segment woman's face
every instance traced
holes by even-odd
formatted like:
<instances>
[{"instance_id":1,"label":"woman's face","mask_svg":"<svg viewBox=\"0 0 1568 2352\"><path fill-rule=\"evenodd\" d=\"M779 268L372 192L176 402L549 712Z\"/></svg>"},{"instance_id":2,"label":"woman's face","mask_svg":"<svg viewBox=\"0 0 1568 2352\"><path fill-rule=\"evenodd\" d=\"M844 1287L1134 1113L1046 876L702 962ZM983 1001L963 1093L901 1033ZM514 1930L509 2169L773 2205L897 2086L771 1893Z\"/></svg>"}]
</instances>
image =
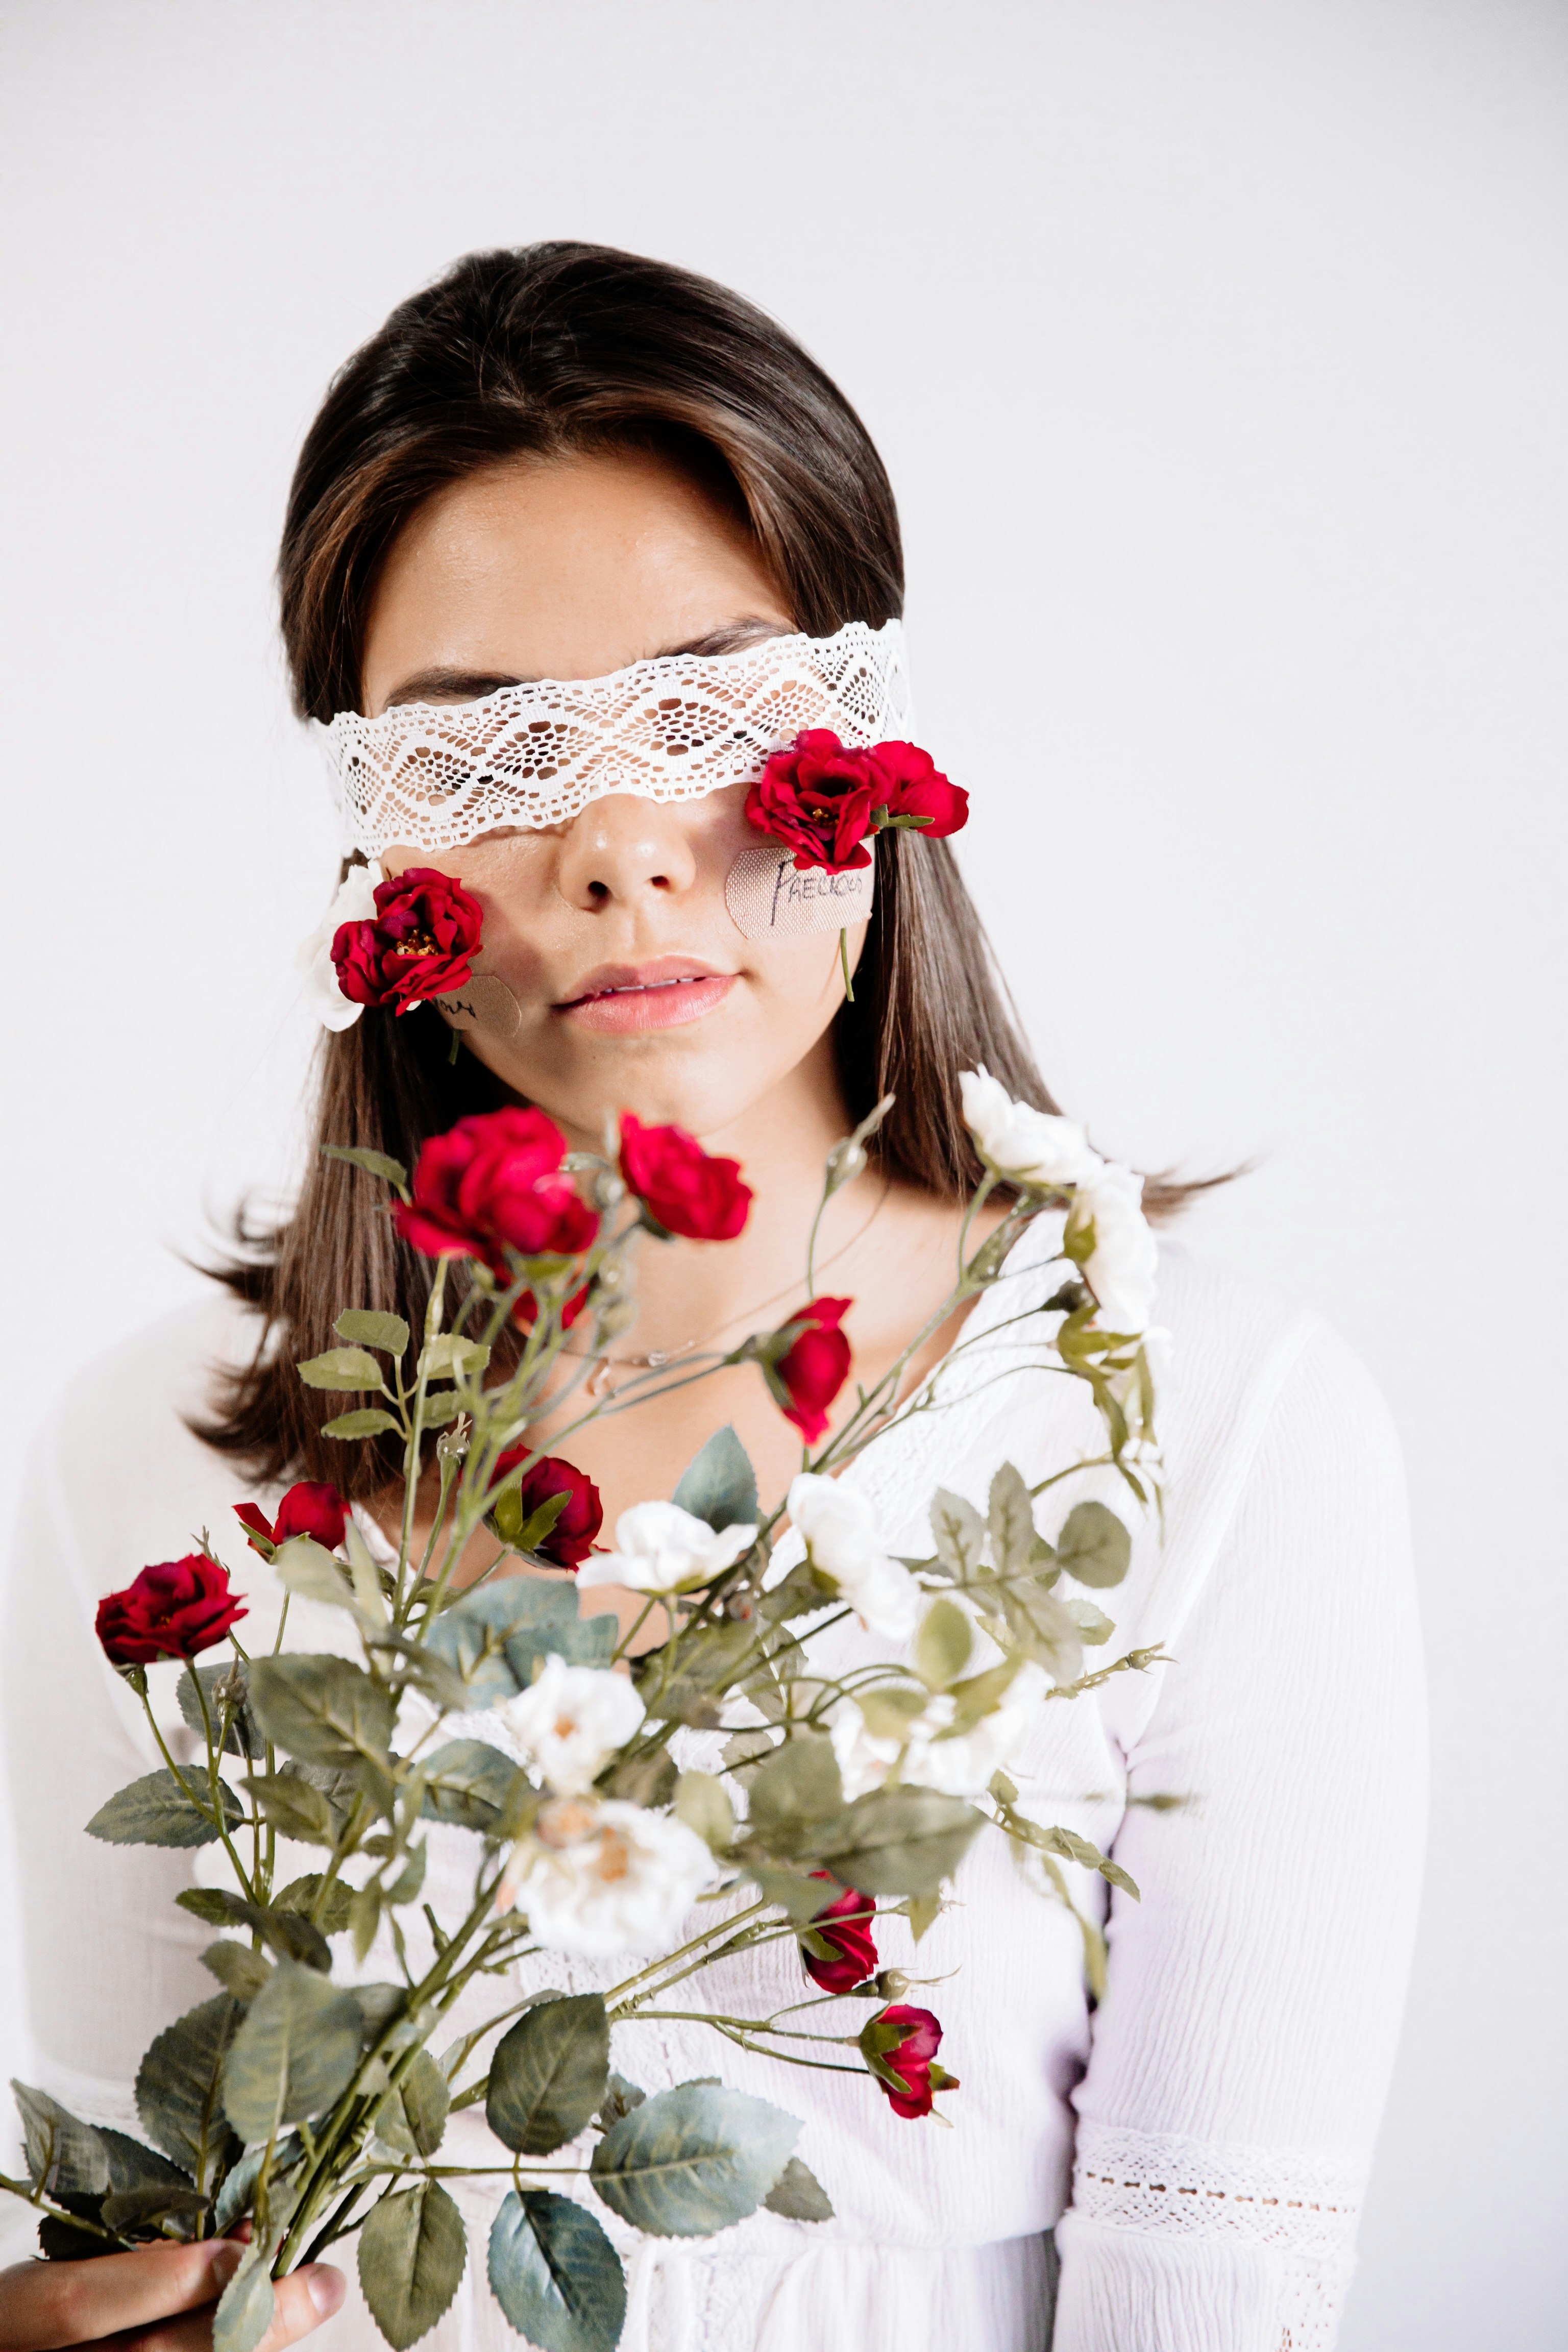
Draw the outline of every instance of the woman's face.
<instances>
[{"instance_id":1,"label":"woman's face","mask_svg":"<svg viewBox=\"0 0 1568 2352\"><path fill-rule=\"evenodd\" d=\"M744 816L745 785L666 805L627 793L606 796L555 828L500 830L439 854L393 845L383 859L388 874L429 862L458 878L484 908L484 969L501 977L519 1013L464 1034L498 1076L584 1139L600 1143L605 1114L623 1108L714 1137L793 1078L815 1090L834 1086L827 1029L843 994L837 931L758 941L743 937L725 905L724 882L737 856L759 843ZM435 495L395 541L372 607L364 658L363 709L372 716L400 701L466 701L515 681L596 677L644 658L684 651L720 655L795 625L745 532L679 472L654 456L622 452L496 465ZM851 962L864 941L864 922L850 931Z\"/></svg>"}]
</instances>

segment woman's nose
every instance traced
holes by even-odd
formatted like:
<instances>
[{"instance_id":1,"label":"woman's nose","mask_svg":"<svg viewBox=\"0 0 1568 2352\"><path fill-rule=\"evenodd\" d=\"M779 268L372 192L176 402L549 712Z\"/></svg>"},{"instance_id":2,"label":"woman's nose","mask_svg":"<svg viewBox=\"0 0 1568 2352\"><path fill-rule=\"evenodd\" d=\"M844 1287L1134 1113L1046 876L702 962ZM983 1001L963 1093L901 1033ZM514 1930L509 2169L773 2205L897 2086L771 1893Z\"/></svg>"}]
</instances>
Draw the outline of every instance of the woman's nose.
<instances>
[{"instance_id":1,"label":"woman's nose","mask_svg":"<svg viewBox=\"0 0 1568 2352\"><path fill-rule=\"evenodd\" d=\"M637 796L618 793L591 803L567 829L558 872L558 887L572 906L592 912L616 903L630 907L650 891L673 897L689 890L696 877L698 860L674 809Z\"/></svg>"}]
</instances>

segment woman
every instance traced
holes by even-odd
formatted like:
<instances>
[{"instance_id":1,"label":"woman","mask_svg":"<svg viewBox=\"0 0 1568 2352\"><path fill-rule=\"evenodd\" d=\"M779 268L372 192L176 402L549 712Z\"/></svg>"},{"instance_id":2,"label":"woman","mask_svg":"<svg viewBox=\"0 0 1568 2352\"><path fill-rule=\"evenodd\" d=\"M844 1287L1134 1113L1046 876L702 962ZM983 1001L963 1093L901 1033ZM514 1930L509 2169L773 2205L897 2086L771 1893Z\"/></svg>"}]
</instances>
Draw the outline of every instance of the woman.
<instances>
[{"instance_id":1,"label":"woman","mask_svg":"<svg viewBox=\"0 0 1568 2352\"><path fill-rule=\"evenodd\" d=\"M1157 1298L1173 1363L1160 1399L1170 1507L1119 1597L1118 1647L1164 1642L1175 1662L1042 1715L1018 1774L1125 1866L1142 1895L1112 1898L1104 1998L1086 1990L1080 1923L989 1853L966 1864L955 1903L902 1963L943 1984L944 2025L963 2083L952 2132L903 2125L829 2074L790 2077L725 2051L725 2078L791 2104L838 2217L814 2229L763 2213L707 2246L650 2243L635 2273L627 2343L787 2352L983 2346L999 2352L1318 2352L1333 2342L1411 1937L1418 1838L1421 1712L1399 1467L1386 1417L1363 1372L1320 1321L1165 1247ZM691 276L598 247L563 244L471 257L395 313L337 380L301 455L283 544L283 624L300 710L315 719L479 701L525 679L605 680L643 660L681 655L749 678L775 640L885 635L901 603L899 528L887 478L858 418L799 347L738 298ZM734 895L748 847L744 779L662 799L631 782L571 806L544 774L540 822L504 821L431 853L417 798L378 847L386 875L434 862L481 903L490 992L459 1012L372 1010L327 1042L319 1139L412 1159L461 1115L526 1098L593 1149L610 1112L679 1123L742 1161L756 1201L739 1241L645 1251L634 1325L600 1376L731 1346L795 1301L826 1151L889 1093L867 1174L833 1196L815 1246L818 1283L854 1298L845 1327L868 1386L947 1294L963 1204L978 1171L956 1076L983 1063L1016 1098L1052 1107L993 981L978 924L944 841L878 835L873 895L846 924L781 933ZM34 1478L6 1645L34 2022L41 2079L79 2113L128 2120L127 2079L153 2032L210 1989L168 1906L189 1859L87 1845L79 1825L107 1791L153 1760L90 1637L98 1595L250 1492L265 1509L289 1478L331 1479L374 1518L395 1465L373 1439L346 1445L320 1433L338 1402L293 1378L346 1298L420 1316L428 1267L367 1213L342 1162L314 1159L291 1220L254 1243L219 1306L171 1318L80 1381ZM963 1334L992 1348L986 1376L937 1419L895 1425L855 1467L893 1552L915 1550L933 1486L979 1493L1004 1454L1036 1480L1077 1451L1072 1386L1011 1371L983 1301ZM572 1454L616 1512L658 1495L724 1418L778 1495L799 1455L752 1366L581 1432ZM693 2028L643 2028L636 2071L650 2089L720 2063ZM68 1741L28 1707L26 1659L68 1661L82 1704ZM511 2341L471 2262L437 2352ZM557 781L594 774L594 746L556 744ZM378 2342L352 2284L338 2342ZM264 1571L249 1580L258 1624L277 1606ZM1179 1205L1179 1186L1148 1186L1154 1214Z\"/></svg>"}]
</instances>

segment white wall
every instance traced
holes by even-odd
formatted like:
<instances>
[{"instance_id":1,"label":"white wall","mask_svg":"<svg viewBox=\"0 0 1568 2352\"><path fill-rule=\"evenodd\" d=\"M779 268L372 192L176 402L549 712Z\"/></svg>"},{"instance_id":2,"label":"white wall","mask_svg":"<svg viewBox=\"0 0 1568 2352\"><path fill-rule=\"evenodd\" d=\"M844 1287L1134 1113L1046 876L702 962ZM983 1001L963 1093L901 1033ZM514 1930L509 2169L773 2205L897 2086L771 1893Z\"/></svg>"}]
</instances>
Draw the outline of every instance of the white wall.
<instances>
[{"instance_id":1,"label":"white wall","mask_svg":"<svg viewBox=\"0 0 1568 2352\"><path fill-rule=\"evenodd\" d=\"M332 837L311 759L285 715L268 577L291 454L331 370L396 299L466 247L565 233L632 245L738 283L798 331L862 405L902 492L922 734L976 792L963 856L1058 1089L1114 1150L1200 1169L1259 1150L1264 1168L1192 1221L1208 1248L1325 1305L1377 1370L1409 1446L1435 1690L1437 1825L1425 1935L1346 2343L1355 2352L1533 2352L1562 2341L1563 2245L1563 1549L1551 1468L1563 1423L1562 961L1568 12L1543 0L660 1L10 0L0 17L7 363L4 388L6 1157L4 1471L71 1363L195 1287L177 1258L242 1185L282 1179L307 1034L292 1004L289 950L325 898Z\"/></svg>"}]
</instances>

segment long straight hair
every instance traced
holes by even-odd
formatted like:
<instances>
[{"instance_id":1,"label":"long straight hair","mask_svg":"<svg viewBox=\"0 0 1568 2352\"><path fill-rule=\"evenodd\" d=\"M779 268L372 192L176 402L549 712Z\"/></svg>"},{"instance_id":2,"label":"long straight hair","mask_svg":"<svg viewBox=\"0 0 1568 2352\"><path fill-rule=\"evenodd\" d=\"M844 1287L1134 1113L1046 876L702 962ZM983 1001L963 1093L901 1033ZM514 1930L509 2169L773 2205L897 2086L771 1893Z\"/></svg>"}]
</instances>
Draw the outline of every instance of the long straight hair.
<instances>
[{"instance_id":1,"label":"long straight hair","mask_svg":"<svg viewBox=\"0 0 1568 2352\"><path fill-rule=\"evenodd\" d=\"M360 705L363 644L371 603L389 549L415 512L441 487L517 456L551 457L631 446L656 451L686 471L745 524L801 631L827 636L853 619L878 627L902 612L903 566L897 509L884 467L860 420L833 382L777 324L737 295L692 273L602 246L555 242L469 256L396 310L336 377L304 443L291 488L280 554L281 624L299 713L321 719ZM426 1139L512 1097L471 1054L450 1063L446 1024L374 1011L322 1041L316 1087L315 1147L292 1214L266 1228L238 1221L239 1255L212 1271L261 1316L254 1362L225 1380L200 1434L267 1483L290 1475L330 1479L354 1500L380 1492L401 1466L387 1438L344 1444L321 1435L340 1402L300 1383L292 1364L331 1345L331 1318L348 1304L389 1308L421 1328L432 1269L397 1237L373 1182L319 1149L328 1143L372 1149L412 1167ZM945 1201L965 1196L982 1172L961 1113L956 1075L983 1062L1016 1097L1055 1110L999 980L983 929L947 843L879 835L876 898L854 998L836 1016L833 1044L850 1118L858 1121L887 1093L896 1099L870 1150L879 1171ZM1193 1187L1156 1178L1145 1189L1151 1213L1168 1214Z\"/></svg>"}]
</instances>

